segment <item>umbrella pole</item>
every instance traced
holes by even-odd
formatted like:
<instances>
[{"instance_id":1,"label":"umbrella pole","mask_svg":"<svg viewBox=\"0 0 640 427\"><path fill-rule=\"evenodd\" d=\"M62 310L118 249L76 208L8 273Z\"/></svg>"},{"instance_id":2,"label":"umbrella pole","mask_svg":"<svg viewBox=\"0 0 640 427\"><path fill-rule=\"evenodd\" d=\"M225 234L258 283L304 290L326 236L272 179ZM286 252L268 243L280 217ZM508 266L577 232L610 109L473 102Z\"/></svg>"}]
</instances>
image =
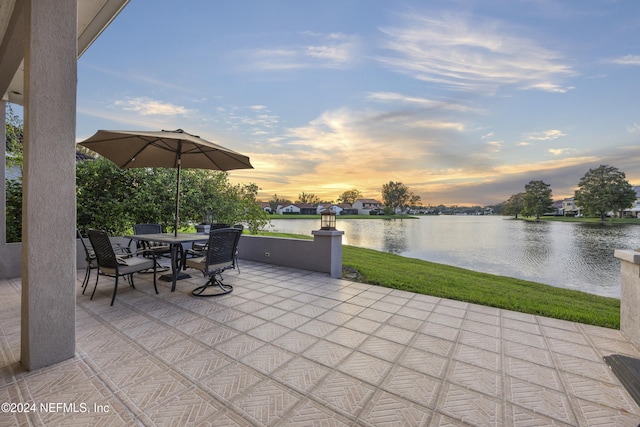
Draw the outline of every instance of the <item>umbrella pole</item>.
<instances>
[{"instance_id":1,"label":"umbrella pole","mask_svg":"<svg viewBox=\"0 0 640 427\"><path fill-rule=\"evenodd\" d=\"M177 237L179 220L179 209L180 187L180 182L181 162L180 155L178 155L177 164L177 172L176 187L175 208L174 231L174 236Z\"/></svg>"}]
</instances>

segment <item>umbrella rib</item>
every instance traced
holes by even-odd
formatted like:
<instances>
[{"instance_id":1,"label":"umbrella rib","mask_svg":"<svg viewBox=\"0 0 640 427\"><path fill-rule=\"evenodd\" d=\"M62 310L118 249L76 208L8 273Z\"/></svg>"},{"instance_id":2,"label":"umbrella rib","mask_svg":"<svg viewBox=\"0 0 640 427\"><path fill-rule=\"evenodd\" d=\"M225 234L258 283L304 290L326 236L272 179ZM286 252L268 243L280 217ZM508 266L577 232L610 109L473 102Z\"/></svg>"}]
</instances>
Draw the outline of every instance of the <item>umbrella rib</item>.
<instances>
[{"instance_id":1,"label":"umbrella rib","mask_svg":"<svg viewBox=\"0 0 640 427\"><path fill-rule=\"evenodd\" d=\"M139 150L124 163L123 167L125 167L125 168L133 161L134 161L137 156L146 149L147 145L144 146L139 149L141 150Z\"/></svg>"},{"instance_id":2,"label":"umbrella rib","mask_svg":"<svg viewBox=\"0 0 640 427\"><path fill-rule=\"evenodd\" d=\"M129 159L122 167L127 167L139 154L146 150L149 146L153 146L159 149L167 151L171 153L182 154L171 148L171 146L165 139L161 138L155 138L148 140L142 137L140 138L148 142ZM175 162L173 168L177 166ZM177 162L177 155L176 160Z\"/></svg>"}]
</instances>

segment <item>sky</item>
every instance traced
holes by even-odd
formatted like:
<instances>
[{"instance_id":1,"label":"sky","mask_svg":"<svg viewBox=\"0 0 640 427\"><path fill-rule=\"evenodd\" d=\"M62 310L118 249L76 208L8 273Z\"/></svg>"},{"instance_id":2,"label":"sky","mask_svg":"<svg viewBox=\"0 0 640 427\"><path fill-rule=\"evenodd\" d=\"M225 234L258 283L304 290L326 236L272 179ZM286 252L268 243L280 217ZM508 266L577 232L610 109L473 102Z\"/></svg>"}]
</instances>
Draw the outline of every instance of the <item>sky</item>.
<instances>
[{"instance_id":1,"label":"sky","mask_svg":"<svg viewBox=\"0 0 640 427\"><path fill-rule=\"evenodd\" d=\"M366 198L380 199L383 183L402 182L427 205L490 205L504 201L535 179L550 184L556 200L572 196L582 175L602 164L620 168L633 186L640 184L640 3L635 0L302 0L215 0L132 0L78 61L77 139L82 141L100 129L139 130L182 129L249 156L254 169L229 172L231 182L258 184L263 202L277 196L295 201L301 192L316 194L321 200L336 200L342 192L358 188Z\"/></svg>"}]
</instances>

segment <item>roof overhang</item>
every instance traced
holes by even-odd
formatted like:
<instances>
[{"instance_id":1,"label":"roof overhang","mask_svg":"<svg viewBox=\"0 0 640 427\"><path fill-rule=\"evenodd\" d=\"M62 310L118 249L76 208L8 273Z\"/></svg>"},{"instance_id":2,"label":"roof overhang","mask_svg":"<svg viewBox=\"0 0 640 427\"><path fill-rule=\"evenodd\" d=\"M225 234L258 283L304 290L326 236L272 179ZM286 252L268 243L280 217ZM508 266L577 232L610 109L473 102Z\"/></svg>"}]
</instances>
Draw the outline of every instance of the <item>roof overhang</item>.
<instances>
[{"instance_id":1,"label":"roof overhang","mask_svg":"<svg viewBox=\"0 0 640 427\"><path fill-rule=\"evenodd\" d=\"M26 38L25 29L25 0L3 0L0 9L0 90L3 100L22 105L24 90L24 42ZM80 57L93 42L127 4L130 0L77 0L77 17L78 57Z\"/></svg>"}]
</instances>

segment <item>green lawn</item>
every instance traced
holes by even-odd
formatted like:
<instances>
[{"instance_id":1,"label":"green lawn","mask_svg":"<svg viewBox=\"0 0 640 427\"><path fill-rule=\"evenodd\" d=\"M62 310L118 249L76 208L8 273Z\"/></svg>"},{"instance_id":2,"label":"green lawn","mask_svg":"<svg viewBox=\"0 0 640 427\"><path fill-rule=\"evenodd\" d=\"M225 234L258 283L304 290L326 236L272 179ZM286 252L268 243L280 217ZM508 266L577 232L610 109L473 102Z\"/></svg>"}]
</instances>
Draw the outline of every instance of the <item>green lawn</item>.
<instances>
[{"instance_id":1,"label":"green lawn","mask_svg":"<svg viewBox=\"0 0 640 427\"><path fill-rule=\"evenodd\" d=\"M571 222L597 223L610 224L631 224L640 225L640 218L607 218L603 221L598 217L576 217L548 216L544 216L539 219L542 221ZM534 217L524 217L518 219L530 220L536 221Z\"/></svg>"},{"instance_id":2,"label":"green lawn","mask_svg":"<svg viewBox=\"0 0 640 427\"><path fill-rule=\"evenodd\" d=\"M620 319L620 303L619 299L598 296L578 291L570 290L504 276L493 275L372 250L344 245L343 250L343 266L358 273L358 281L381 286L510 310L605 327L619 329Z\"/></svg>"}]
</instances>

